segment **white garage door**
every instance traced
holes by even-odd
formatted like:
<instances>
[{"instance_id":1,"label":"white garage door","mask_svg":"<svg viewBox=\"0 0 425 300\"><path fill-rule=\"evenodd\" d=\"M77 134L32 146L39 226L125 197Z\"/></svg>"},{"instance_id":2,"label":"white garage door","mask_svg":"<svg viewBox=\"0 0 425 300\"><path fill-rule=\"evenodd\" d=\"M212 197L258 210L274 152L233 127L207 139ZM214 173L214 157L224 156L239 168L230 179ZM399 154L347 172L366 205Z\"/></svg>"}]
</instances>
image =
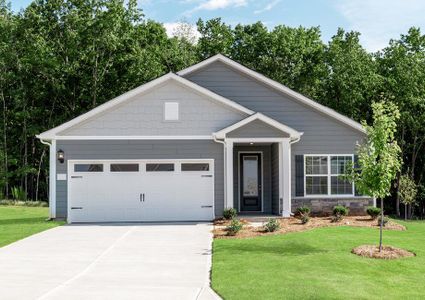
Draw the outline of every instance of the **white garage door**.
<instances>
[{"instance_id":1,"label":"white garage door","mask_svg":"<svg viewBox=\"0 0 425 300\"><path fill-rule=\"evenodd\" d=\"M194 160L122 161L68 161L68 222L129 222L152 221L193 221L210 220L214 218L214 179L213 160Z\"/></svg>"}]
</instances>

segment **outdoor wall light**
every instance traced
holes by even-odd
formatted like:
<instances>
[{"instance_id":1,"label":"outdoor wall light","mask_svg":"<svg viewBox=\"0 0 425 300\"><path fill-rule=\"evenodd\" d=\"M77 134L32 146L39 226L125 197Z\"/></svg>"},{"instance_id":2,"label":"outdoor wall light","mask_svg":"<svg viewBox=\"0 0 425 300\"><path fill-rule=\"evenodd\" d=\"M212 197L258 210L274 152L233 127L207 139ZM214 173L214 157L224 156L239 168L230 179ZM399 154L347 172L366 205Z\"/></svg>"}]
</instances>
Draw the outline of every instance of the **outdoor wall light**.
<instances>
[{"instance_id":1,"label":"outdoor wall light","mask_svg":"<svg viewBox=\"0 0 425 300\"><path fill-rule=\"evenodd\" d=\"M57 153L57 158L60 163L63 163L65 158L64 153L64 151L63 150L59 150Z\"/></svg>"}]
</instances>

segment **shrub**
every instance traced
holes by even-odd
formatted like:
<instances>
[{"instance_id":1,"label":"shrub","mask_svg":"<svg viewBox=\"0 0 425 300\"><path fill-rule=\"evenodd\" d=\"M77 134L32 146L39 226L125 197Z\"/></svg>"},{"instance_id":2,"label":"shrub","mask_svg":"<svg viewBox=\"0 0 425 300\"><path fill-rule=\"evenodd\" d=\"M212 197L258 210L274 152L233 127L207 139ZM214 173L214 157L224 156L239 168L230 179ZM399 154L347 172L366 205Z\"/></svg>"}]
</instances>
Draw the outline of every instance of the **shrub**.
<instances>
[{"instance_id":1,"label":"shrub","mask_svg":"<svg viewBox=\"0 0 425 300\"><path fill-rule=\"evenodd\" d=\"M310 216L308 215L301 215L301 223L304 224L308 223L310 219Z\"/></svg>"},{"instance_id":2,"label":"shrub","mask_svg":"<svg viewBox=\"0 0 425 300\"><path fill-rule=\"evenodd\" d=\"M366 211L369 216L374 220L380 215L381 211L381 209L377 207L372 206L368 206Z\"/></svg>"},{"instance_id":3,"label":"shrub","mask_svg":"<svg viewBox=\"0 0 425 300\"><path fill-rule=\"evenodd\" d=\"M16 186L11 188L12 196L14 200L19 200L23 201L26 200L26 194L25 190L21 187L16 187Z\"/></svg>"},{"instance_id":4,"label":"shrub","mask_svg":"<svg viewBox=\"0 0 425 300\"><path fill-rule=\"evenodd\" d=\"M389 218L384 216L383 223L384 228L389 221ZM381 216L379 216L377 220L378 226L380 225L381 221Z\"/></svg>"},{"instance_id":5,"label":"shrub","mask_svg":"<svg viewBox=\"0 0 425 300\"><path fill-rule=\"evenodd\" d=\"M228 209L224 209L223 213L223 217L228 220L234 219L237 215L237 213L236 209L232 208L226 208Z\"/></svg>"},{"instance_id":6,"label":"shrub","mask_svg":"<svg viewBox=\"0 0 425 300\"><path fill-rule=\"evenodd\" d=\"M272 232L276 231L280 229L280 222L276 219L270 218L266 224L264 226L265 231L270 232Z\"/></svg>"},{"instance_id":7,"label":"shrub","mask_svg":"<svg viewBox=\"0 0 425 300\"><path fill-rule=\"evenodd\" d=\"M237 234L242 228L243 226L241 222L237 219L235 218L231 221L230 225L227 226L226 229L228 235L233 236Z\"/></svg>"},{"instance_id":8,"label":"shrub","mask_svg":"<svg viewBox=\"0 0 425 300\"><path fill-rule=\"evenodd\" d=\"M7 206L19 206L38 207L48 207L48 202L44 201L24 201L6 200L0 200L0 205Z\"/></svg>"},{"instance_id":9,"label":"shrub","mask_svg":"<svg viewBox=\"0 0 425 300\"><path fill-rule=\"evenodd\" d=\"M338 222L342 220L344 216L347 216L349 211L349 209L343 206L335 206L333 210L333 214L332 221L334 222Z\"/></svg>"},{"instance_id":10,"label":"shrub","mask_svg":"<svg viewBox=\"0 0 425 300\"><path fill-rule=\"evenodd\" d=\"M302 206L298 208L297 211L299 213L300 217L301 223L304 224L308 223L310 219L310 208L305 206Z\"/></svg>"}]
</instances>

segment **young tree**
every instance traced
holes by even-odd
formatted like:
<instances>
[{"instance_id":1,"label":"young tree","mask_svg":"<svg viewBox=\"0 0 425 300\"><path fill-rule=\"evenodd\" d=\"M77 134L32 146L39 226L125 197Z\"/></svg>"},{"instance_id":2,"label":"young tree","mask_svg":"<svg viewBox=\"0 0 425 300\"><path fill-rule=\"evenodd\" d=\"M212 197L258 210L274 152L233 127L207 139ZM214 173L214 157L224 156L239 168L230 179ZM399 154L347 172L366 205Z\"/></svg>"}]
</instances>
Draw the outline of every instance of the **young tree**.
<instances>
[{"instance_id":1,"label":"young tree","mask_svg":"<svg viewBox=\"0 0 425 300\"><path fill-rule=\"evenodd\" d=\"M406 221L408 216L407 209L408 205L412 206L413 205L415 204L417 192L417 187L413 179L408 175L401 175L399 180L398 189L398 194L401 201L405 206L405 219ZM409 218L411 217L410 215Z\"/></svg>"},{"instance_id":2,"label":"young tree","mask_svg":"<svg viewBox=\"0 0 425 300\"><path fill-rule=\"evenodd\" d=\"M389 196L392 183L401 167L400 148L395 139L395 135L397 126L397 122L400 118L400 114L396 105L390 102L381 101L383 102L376 102L372 104L373 116L373 123L370 127L364 120L362 124L367 132L367 139L363 144L359 145L358 152L358 168L349 168L350 173L348 177L355 182L357 187L361 193L369 195L380 200L381 209L380 232L379 251L382 251L382 238L384 218L384 197Z\"/></svg>"}]
</instances>

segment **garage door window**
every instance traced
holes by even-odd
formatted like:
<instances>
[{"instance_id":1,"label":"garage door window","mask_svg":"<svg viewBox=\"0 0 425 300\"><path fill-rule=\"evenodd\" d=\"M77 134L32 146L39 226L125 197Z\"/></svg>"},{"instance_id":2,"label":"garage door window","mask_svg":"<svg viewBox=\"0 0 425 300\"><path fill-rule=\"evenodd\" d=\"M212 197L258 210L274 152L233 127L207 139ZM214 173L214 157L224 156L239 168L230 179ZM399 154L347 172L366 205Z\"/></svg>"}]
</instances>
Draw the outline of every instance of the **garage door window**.
<instances>
[{"instance_id":1,"label":"garage door window","mask_svg":"<svg viewBox=\"0 0 425 300\"><path fill-rule=\"evenodd\" d=\"M103 172L103 164L75 164L74 167L74 171L77 172Z\"/></svg>"},{"instance_id":2,"label":"garage door window","mask_svg":"<svg viewBox=\"0 0 425 300\"><path fill-rule=\"evenodd\" d=\"M152 164L154 163L149 163L147 164L146 165L146 171L149 172L167 172L174 171L174 164L166 163L160 163Z\"/></svg>"},{"instance_id":3,"label":"garage door window","mask_svg":"<svg viewBox=\"0 0 425 300\"><path fill-rule=\"evenodd\" d=\"M209 171L209 164L207 163L182 163L181 168L182 171Z\"/></svg>"},{"instance_id":4,"label":"garage door window","mask_svg":"<svg viewBox=\"0 0 425 300\"><path fill-rule=\"evenodd\" d=\"M139 170L139 164L111 164L110 167L110 171L113 172L138 172Z\"/></svg>"}]
</instances>

